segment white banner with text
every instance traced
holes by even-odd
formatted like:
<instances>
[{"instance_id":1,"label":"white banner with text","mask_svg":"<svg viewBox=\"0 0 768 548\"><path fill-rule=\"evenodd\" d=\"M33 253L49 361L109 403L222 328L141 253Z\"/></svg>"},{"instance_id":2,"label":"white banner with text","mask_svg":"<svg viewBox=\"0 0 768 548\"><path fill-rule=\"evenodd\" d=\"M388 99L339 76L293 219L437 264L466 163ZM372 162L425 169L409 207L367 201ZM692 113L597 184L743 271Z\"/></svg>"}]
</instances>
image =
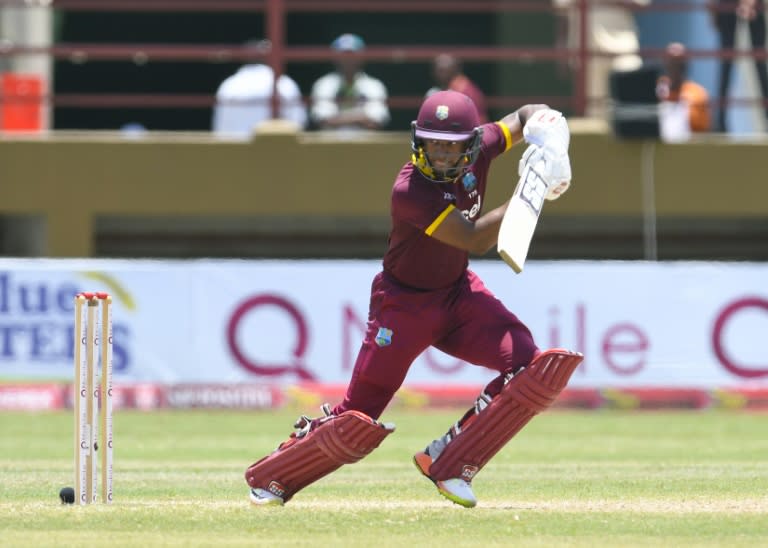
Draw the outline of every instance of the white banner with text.
<instances>
[{"instance_id":1,"label":"white banner with text","mask_svg":"<svg viewBox=\"0 0 768 548\"><path fill-rule=\"evenodd\" d=\"M116 383L265 383L285 386L299 382L347 383L366 327L370 282L380 268L380 261L90 260L1 259L0 264L0 380L68 380L72 378L74 295L81 291L107 291L114 297L114 374ZM573 388L636 387L768 387L768 353L762 337L768 337L768 264L684 262L532 262L517 276L502 261L475 261L471 266L499 298L531 328L541 348L559 346L583 352L587 357L568 385ZM494 376L491 372L430 349L415 360L405 384L482 385Z\"/></svg>"}]
</instances>

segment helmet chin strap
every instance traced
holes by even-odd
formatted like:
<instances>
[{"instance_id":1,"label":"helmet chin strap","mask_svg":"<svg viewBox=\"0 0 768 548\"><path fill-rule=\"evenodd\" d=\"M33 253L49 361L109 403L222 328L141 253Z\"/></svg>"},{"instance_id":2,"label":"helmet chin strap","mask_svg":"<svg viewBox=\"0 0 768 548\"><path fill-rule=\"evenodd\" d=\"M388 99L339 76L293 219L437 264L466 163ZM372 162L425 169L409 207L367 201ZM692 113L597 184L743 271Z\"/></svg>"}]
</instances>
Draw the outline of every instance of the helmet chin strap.
<instances>
[{"instance_id":1,"label":"helmet chin strap","mask_svg":"<svg viewBox=\"0 0 768 548\"><path fill-rule=\"evenodd\" d=\"M412 154L412 163L428 178L436 182L445 182L454 183L463 173L462 168L455 166L441 172L436 169L430 162L424 152L423 147L418 147L418 156L416 153ZM456 172L454 176L449 175L447 171L452 171L455 170ZM467 159L464 155L464 163L467 163Z\"/></svg>"},{"instance_id":2,"label":"helmet chin strap","mask_svg":"<svg viewBox=\"0 0 768 548\"><path fill-rule=\"evenodd\" d=\"M444 182L454 182L464 173L462 168L456 165L445 170L439 170L433 167L433 171L436 175L444 180Z\"/></svg>"},{"instance_id":3,"label":"helmet chin strap","mask_svg":"<svg viewBox=\"0 0 768 548\"><path fill-rule=\"evenodd\" d=\"M460 174L458 173L453 176L449 175L446 171L441 172L436 170L435 171L439 178L443 179L445 183L446 182L455 182L457 178L458 178ZM451 168L449 169L453 170L456 168Z\"/></svg>"}]
</instances>

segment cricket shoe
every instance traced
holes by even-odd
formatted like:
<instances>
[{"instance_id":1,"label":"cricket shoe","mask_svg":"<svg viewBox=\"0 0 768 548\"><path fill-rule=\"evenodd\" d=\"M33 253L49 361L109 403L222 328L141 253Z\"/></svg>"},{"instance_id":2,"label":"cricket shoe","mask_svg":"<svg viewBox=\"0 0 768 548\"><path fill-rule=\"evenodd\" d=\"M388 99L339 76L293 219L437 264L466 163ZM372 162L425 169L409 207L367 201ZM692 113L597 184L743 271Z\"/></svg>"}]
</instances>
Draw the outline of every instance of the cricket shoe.
<instances>
[{"instance_id":1,"label":"cricket shoe","mask_svg":"<svg viewBox=\"0 0 768 548\"><path fill-rule=\"evenodd\" d=\"M415 453L413 459L414 463L419 471L426 477L435 484L440 494L449 500L468 509L476 506L477 500L471 488L471 484L461 478L453 478L445 480L434 480L429 474L429 470L432 464L433 460L427 451Z\"/></svg>"},{"instance_id":2,"label":"cricket shoe","mask_svg":"<svg viewBox=\"0 0 768 548\"><path fill-rule=\"evenodd\" d=\"M259 488L252 488L249 494L249 498L252 504L258 506L271 505L280 506L284 505L284 499L266 490Z\"/></svg>"}]
</instances>

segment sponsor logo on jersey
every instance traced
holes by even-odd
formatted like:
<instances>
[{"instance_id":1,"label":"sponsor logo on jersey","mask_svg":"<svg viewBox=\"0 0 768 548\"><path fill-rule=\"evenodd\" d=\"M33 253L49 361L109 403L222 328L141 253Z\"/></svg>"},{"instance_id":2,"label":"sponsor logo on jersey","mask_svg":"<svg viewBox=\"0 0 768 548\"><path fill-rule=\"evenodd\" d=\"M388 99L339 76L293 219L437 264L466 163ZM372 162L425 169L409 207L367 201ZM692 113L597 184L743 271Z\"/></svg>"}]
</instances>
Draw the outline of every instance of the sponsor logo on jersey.
<instances>
[{"instance_id":1,"label":"sponsor logo on jersey","mask_svg":"<svg viewBox=\"0 0 768 548\"><path fill-rule=\"evenodd\" d=\"M448 118L449 114L449 107L446 105L438 105L436 109L436 114L435 112L436 117L440 120L444 120Z\"/></svg>"},{"instance_id":2,"label":"sponsor logo on jersey","mask_svg":"<svg viewBox=\"0 0 768 548\"><path fill-rule=\"evenodd\" d=\"M475 189L477 182L476 176L471 172L467 172L462 179L462 184L464 188L468 193Z\"/></svg>"},{"instance_id":3,"label":"sponsor logo on jersey","mask_svg":"<svg viewBox=\"0 0 768 548\"><path fill-rule=\"evenodd\" d=\"M384 327L380 327L376 336L375 339L376 344L381 347L386 346L391 344L392 340L393 331Z\"/></svg>"},{"instance_id":4,"label":"sponsor logo on jersey","mask_svg":"<svg viewBox=\"0 0 768 548\"><path fill-rule=\"evenodd\" d=\"M462 214L463 214L465 218L471 221L478 215L481 209L482 205L482 197L479 195L477 195L477 202L469 209L462 210ZM476 194L475 192L471 194Z\"/></svg>"},{"instance_id":5,"label":"sponsor logo on jersey","mask_svg":"<svg viewBox=\"0 0 768 548\"><path fill-rule=\"evenodd\" d=\"M452 202L454 202L456 201L456 197L454 194L446 192L444 192L444 200Z\"/></svg>"}]
</instances>

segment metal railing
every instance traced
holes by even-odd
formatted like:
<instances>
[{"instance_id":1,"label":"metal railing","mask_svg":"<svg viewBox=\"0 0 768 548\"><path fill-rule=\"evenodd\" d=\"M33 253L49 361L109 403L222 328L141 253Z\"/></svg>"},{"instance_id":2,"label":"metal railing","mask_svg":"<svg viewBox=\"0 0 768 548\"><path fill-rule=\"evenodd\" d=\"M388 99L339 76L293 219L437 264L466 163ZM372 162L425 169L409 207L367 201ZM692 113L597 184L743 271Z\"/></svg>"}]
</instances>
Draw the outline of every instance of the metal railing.
<instances>
[{"instance_id":1,"label":"metal railing","mask_svg":"<svg viewBox=\"0 0 768 548\"><path fill-rule=\"evenodd\" d=\"M44 47L0 42L0 60L22 56L47 56L51 59L82 63L106 61L126 61L138 64L161 62L214 63L258 61L270 65L278 75L285 73L287 62L330 62L334 53L326 46L296 46L286 43L286 16L291 13L336 13L340 12L395 13L554 13L556 9L549 1L503 0L492 1L480 0L125 0L0 0L0 7L26 8L47 7L54 10L76 12L96 12L261 13L265 16L264 35L272 44L268 51L260 52L233 44L174 44L140 43L129 44L59 43ZM573 0L580 9L580 42L574 50L551 47L442 45L371 45L358 54L362 60L389 63L430 62L440 53L453 53L466 62L534 62L559 60L572 62L573 94L568 96L538 96L488 95L487 100L489 108L510 108L528 102L545 102L557 108L568 109L576 115L583 115L589 102L606 100L586 95L587 59L611 54L588 49L586 35L588 0ZM140 107L145 108L208 108L216 102L213 94L48 93L39 99L54 107L84 108ZM601 2L601 6L613 5L636 11L665 11L718 10L717 4L679 1L640 7L630 1ZM765 61L768 57L765 51L714 50L689 50L691 59L709 58L734 59L746 56ZM424 96L400 96L389 97L390 108L416 108ZM642 48L636 53L644 59L660 59L665 51L660 48ZM719 98L715 104L753 104L753 99ZM0 101L24 101L24 98L0 98ZM277 94L273 94L273 113L277 108Z\"/></svg>"}]
</instances>

